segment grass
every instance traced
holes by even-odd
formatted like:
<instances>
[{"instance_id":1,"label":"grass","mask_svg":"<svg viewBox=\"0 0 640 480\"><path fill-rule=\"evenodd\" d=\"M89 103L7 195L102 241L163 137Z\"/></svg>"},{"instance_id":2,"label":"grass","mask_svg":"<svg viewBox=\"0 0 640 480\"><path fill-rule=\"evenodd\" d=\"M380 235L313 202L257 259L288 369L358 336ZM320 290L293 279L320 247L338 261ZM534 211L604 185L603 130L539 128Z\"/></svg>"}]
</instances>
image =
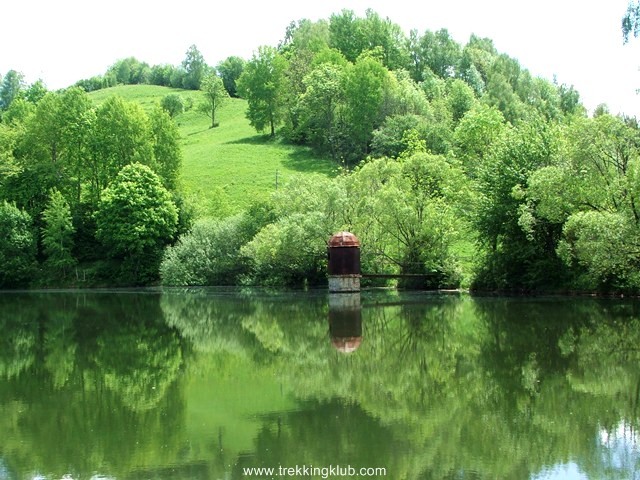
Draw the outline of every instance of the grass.
<instances>
[{"instance_id":1,"label":"grass","mask_svg":"<svg viewBox=\"0 0 640 480\"><path fill-rule=\"evenodd\" d=\"M283 185L296 174L334 176L338 165L328 159L315 155L309 148L287 144L256 132L245 117L246 101L239 99L230 99L220 110L217 120L219 127L210 128L210 119L193 108L176 117L181 137L183 160L181 179L182 188L189 202L195 206L198 216L223 216L241 211L254 201L268 198L278 185ZM135 101L147 110L151 110L168 93L177 93L197 104L200 97L200 92L146 85L120 86L92 92L90 97L98 104L115 94L129 101Z\"/></svg>"}]
</instances>

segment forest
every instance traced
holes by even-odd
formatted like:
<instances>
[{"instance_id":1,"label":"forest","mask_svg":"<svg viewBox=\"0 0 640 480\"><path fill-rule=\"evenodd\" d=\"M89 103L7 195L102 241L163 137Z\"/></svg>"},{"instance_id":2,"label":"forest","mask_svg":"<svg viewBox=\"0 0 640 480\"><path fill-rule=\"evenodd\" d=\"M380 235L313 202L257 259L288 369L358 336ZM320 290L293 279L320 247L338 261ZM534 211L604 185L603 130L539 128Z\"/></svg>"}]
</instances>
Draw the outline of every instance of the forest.
<instances>
[{"instance_id":1,"label":"forest","mask_svg":"<svg viewBox=\"0 0 640 480\"><path fill-rule=\"evenodd\" d=\"M515 59L497 50L490 39L472 35L463 46L445 30L404 33L398 25L370 10L362 18L345 9L325 20L291 22L278 46L259 46L250 60L232 56L210 67L193 44L180 66L150 65L133 58L119 60L103 74L60 91L48 91L42 81L26 86L19 71L7 71L0 84L0 288L119 285L246 285L311 286L326 283L326 243L333 232L352 230L361 239L363 272L426 274L427 280L399 281L398 286L413 288L467 288L484 290L637 292L640 286L640 162L640 129L636 118L610 114L605 104L587 113L575 88L534 76ZM176 121L186 108L196 108L209 117L212 130L224 127L215 116L231 97L246 102L246 118L262 139L310 148L334 162L337 172L332 178L301 174L274 192L269 201L257 201L244 211L217 218L198 217L187 201L180 180L182 156ZM176 89L150 110L115 96L96 106L89 92L122 84L160 85ZM201 103L187 106L180 91L199 91ZM633 10L629 10L626 34L635 33ZM260 162L260 144L255 145L255 163Z\"/></svg>"}]
</instances>

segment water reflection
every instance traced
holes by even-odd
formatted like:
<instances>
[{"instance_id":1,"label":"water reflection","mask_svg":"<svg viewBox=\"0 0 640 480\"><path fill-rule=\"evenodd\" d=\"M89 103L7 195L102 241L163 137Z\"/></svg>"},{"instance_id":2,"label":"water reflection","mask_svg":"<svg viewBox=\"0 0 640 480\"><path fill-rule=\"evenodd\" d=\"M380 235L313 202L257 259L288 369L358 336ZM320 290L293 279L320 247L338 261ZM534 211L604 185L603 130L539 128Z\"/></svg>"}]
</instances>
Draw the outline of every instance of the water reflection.
<instances>
[{"instance_id":1,"label":"water reflection","mask_svg":"<svg viewBox=\"0 0 640 480\"><path fill-rule=\"evenodd\" d=\"M362 342L362 325L361 296L360 291L356 293L331 293L329 296L329 330L331 343L337 351L344 353L351 353L357 350L360 346Z\"/></svg>"},{"instance_id":2,"label":"water reflection","mask_svg":"<svg viewBox=\"0 0 640 480\"><path fill-rule=\"evenodd\" d=\"M293 293L202 289L193 291L0 294L0 478L117 478L246 478L243 468L307 465L324 466L384 467L391 479L462 478L549 479L572 475L576 478L632 478L640 468L638 449L640 370L640 314L638 302L585 299L516 299L365 291L361 296L329 296L323 292Z\"/></svg>"}]
</instances>

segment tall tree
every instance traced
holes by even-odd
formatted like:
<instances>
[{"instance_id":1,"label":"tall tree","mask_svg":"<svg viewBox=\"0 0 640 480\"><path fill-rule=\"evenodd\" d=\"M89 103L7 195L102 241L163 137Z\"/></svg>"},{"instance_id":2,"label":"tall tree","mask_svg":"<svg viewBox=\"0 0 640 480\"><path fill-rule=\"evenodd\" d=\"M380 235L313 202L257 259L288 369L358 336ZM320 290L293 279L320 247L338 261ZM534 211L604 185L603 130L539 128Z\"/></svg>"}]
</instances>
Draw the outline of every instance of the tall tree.
<instances>
[{"instance_id":1,"label":"tall tree","mask_svg":"<svg viewBox=\"0 0 640 480\"><path fill-rule=\"evenodd\" d=\"M306 89L305 93L300 97L301 121L301 127L308 142L320 151L330 152L333 158L337 160L338 152L337 138L339 127L339 111L343 106L344 100L343 83L344 69L339 66L326 63L320 65L304 78Z\"/></svg>"},{"instance_id":2,"label":"tall tree","mask_svg":"<svg viewBox=\"0 0 640 480\"><path fill-rule=\"evenodd\" d=\"M231 56L217 64L216 70L222 79L225 88L231 97L237 97L237 81L240 77L245 67L246 61L240 57L235 56Z\"/></svg>"},{"instance_id":3,"label":"tall tree","mask_svg":"<svg viewBox=\"0 0 640 480\"><path fill-rule=\"evenodd\" d=\"M25 86L23 74L14 70L10 70L4 77L0 86L0 110L6 110L11 104L14 99L18 97L18 96Z\"/></svg>"},{"instance_id":4,"label":"tall tree","mask_svg":"<svg viewBox=\"0 0 640 480\"><path fill-rule=\"evenodd\" d=\"M47 266L51 268L52 272L57 275L61 273L64 278L68 268L72 267L75 261L72 255L74 229L69 204L58 190L54 189L50 193L49 201L42 215L44 223L42 234L42 241L44 252L47 257Z\"/></svg>"},{"instance_id":5,"label":"tall tree","mask_svg":"<svg viewBox=\"0 0 640 480\"><path fill-rule=\"evenodd\" d=\"M624 44L626 44L629 40L630 34L636 39L640 33L640 1L635 0L631 0L628 5L625 15L623 16L621 24Z\"/></svg>"},{"instance_id":6,"label":"tall tree","mask_svg":"<svg viewBox=\"0 0 640 480\"><path fill-rule=\"evenodd\" d=\"M3 201L0 205L0 237L2 241L0 245L0 288L13 288L26 285L29 281L35 265L36 245L31 216L24 211L19 209L13 204Z\"/></svg>"},{"instance_id":7,"label":"tall tree","mask_svg":"<svg viewBox=\"0 0 640 480\"><path fill-rule=\"evenodd\" d=\"M152 134L148 117L142 108L137 104L126 102L121 97L111 97L97 109L96 115L91 158L89 164L91 171L91 197L95 200L99 199L100 193L125 165L137 162L152 166L154 160Z\"/></svg>"},{"instance_id":8,"label":"tall tree","mask_svg":"<svg viewBox=\"0 0 640 480\"><path fill-rule=\"evenodd\" d=\"M361 56L346 74L344 93L346 101L346 108L345 112L349 136L353 142L353 150L347 159L349 161L362 159L368 152L369 144L374 130L382 124L382 109L385 91L389 78L389 72L380 61L367 54Z\"/></svg>"},{"instance_id":9,"label":"tall tree","mask_svg":"<svg viewBox=\"0 0 640 480\"><path fill-rule=\"evenodd\" d=\"M177 187L180 168L182 163L182 155L180 147L180 135L176 124L165 110L157 107L150 115L150 121L153 138L153 148L155 160L154 164L156 172L162 180L164 187L171 191L175 191Z\"/></svg>"},{"instance_id":10,"label":"tall tree","mask_svg":"<svg viewBox=\"0 0 640 480\"><path fill-rule=\"evenodd\" d=\"M183 79L183 87L187 89L196 90L200 89L201 82L208 69L207 65L202 54L195 45L191 45L187 51L186 56L182 63L182 66L185 72L185 75Z\"/></svg>"},{"instance_id":11,"label":"tall tree","mask_svg":"<svg viewBox=\"0 0 640 480\"><path fill-rule=\"evenodd\" d=\"M154 249L167 243L175 232L177 221L177 211L169 193L162 185L159 177L148 167L137 162L123 168L103 193L96 216L97 228L96 235L110 250L114 256L118 256L143 253L148 248Z\"/></svg>"},{"instance_id":12,"label":"tall tree","mask_svg":"<svg viewBox=\"0 0 640 480\"><path fill-rule=\"evenodd\" d=\"M285 95L284 75L286 70L287 62L273 47L261 46L258 51L247 64L238 82L238 90L242 97L246 99L248 103L247 117L254 128L259 131L269 129L271 137L275 136L275 129L282 120Z\"/></svg>"},{"instance_id":13,"label":"tall tree","mask_svg":"<svg viewBox=\"0 0 640 480\"><path fill-rule=\"evenodd\" d=\"M147 166L137 163L125 166L103 192L95 216L97 228L95 237L108 249L110 257L123 261L122 279L128 283L141 284L157 279L159 266L163 247L170 242L176 232L178 221L178 212L169 192L163 187L160 178Z\"/></svg>"},{"instance_id":14,"label":"tall tree","mask_svg":"<svg viewBox=\"0 0 640 480\"><path fill-rule=\"evenodd\" d=\"M211 128L217 127L216 114L230 96L224 86L223 81L215 72L209 72L203 79L201 83L201 89L204 94L204 101L199 106L199 110L211 119Z\"/></svg>"}]
</instances>

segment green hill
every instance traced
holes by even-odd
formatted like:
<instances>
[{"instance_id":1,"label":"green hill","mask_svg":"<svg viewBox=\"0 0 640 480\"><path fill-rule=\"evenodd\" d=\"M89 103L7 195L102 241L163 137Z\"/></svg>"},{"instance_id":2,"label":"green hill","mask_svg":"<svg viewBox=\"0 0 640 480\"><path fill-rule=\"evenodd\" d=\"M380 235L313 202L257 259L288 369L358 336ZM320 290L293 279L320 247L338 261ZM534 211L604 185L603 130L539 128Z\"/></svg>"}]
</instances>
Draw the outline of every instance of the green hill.
<instances>
[{"instance_id":1,"label":"green hill","mask_svg":"<svg viewBox=\"0 0 640 480\"><path fill-rule=\"evenodd\" d=\"M255 132L245 117L246 101L239 99L230 99L221 109L218 116L219 127L210 129L210 119L196 111L195 107L200 99L200 92L147 85L126 85L95 91L90 94L95 103L100 103L110 96L117 95L126 100L138 102L146 109L151 109L168 93L179 93L188 104L192 103L194 107L175 117L182 138L183 166L181 178L182 187L189 201L193 203L199 216L220 216L238 212L257 199L266 199L276 187L276 182L281 186L297 173L326 175L335 175L337 165L330 160L316 155L306 147L285 144Z\"/></svg>"}]
</instances>

